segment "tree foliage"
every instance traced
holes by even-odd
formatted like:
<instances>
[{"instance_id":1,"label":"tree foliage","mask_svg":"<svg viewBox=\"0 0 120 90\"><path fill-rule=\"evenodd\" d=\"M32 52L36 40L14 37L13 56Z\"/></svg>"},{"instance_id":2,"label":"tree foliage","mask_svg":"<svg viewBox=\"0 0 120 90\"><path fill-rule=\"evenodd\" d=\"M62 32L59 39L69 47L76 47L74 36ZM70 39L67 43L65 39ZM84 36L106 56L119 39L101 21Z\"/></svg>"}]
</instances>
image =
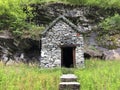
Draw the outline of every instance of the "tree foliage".
<instances>
[{"instance_id":1,"label":"tree foliage","mask_svg":"<svg viewBox=\"0 0 120 90\"><path fill-rule=\"evenodd\" d=\"M31 15L32 12L30 12L32 8L29 6L27 2L30 0L24 1L26 0L0 0L0 30L7 30L11 32L15 35L20 36L18 35L22 35L24 29L25 30L29 30L33 25L30 23L26 22L26 18L29 16L30 17L32 17L32 13ZM27 12L24 10L27 6Z\"/></svg>"},{"instance_id":2,"label":"tree foliage","mask_svg":"<svg viewBox=\"0 0 120 90\"><path fill-rule=\"evenodd\" d=\"M109 17L107 18L100 23L100 26L105 30L110 30L108 31L112 30L115 30L120 31L120 15L118 14L113 15L115 16Z\"/></svg>"},{"instance_id":3,"label":"tree foliage","mask_svg":"<svg viewBox=\"0 0 120 90\"><path fill-rule=\"evenodd\" d=\"M98 45L102 46L109 49L114 49L119 48L119 42L120 28L120 15L119 14L115 14L114 16L109 17L102 21L99 25L101 29L99 33L98 31L97 42L98 40Z\"/></svg>"},{"instance_id":4,"label":"tree foliage","mask_svg":"<svg viewBox=\"0 0 120 90\"><path fill-rule=\"evenodd\" d=\"M30 29L32 25L29 24L31 23L27 23L26 20L27 17L31 18L33 17L32 14L32 8L30 6L31 2L32 4L35 3L48 3L61 2L66 4L79 5L88 5L92 6L96 5L98 6L107 8L108 7L115 7L119 8L120 6L120 2L117 0L0 0L0 30L8 30L16 34L16 33L21 34L21 31L24 30L28 30ZM118 29L120 28L119 23L120 25L120 17L117 13L114 17L112 17L105 19L106 20L101 23L102 27L106 30L114 28L112 29ZM23 9L27 8L27 12Z\"/></svg>"},{"instance_id":5,"label":"tree foliage","mask_svg":"<svg viewBox=\"0 0 120 90\"><path fill-rule=\"evenodd\" d=\"M17 24L19 27L20 23L21 23L25 20L26 16L26 15L23 11L23 6L22 8L20 0L0 0L0 29L12 29L17 27L15 25Z\"/></svg>"}]
</instances>

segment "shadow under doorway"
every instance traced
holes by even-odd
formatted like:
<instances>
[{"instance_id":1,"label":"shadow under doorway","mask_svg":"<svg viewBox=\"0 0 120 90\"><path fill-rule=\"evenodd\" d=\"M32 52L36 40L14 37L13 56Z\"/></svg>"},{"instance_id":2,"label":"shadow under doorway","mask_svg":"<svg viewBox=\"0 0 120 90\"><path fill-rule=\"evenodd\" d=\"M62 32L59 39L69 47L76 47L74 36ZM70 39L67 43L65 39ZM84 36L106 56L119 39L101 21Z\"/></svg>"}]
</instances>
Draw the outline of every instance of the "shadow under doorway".
<instances>
[{"instance_id":1,"label":"shadow under doorway","mask_svg":"<svg viewBox=\"0 0 120 90\"><path fill-rule=\"evenodd\" d=\"M61 47L61 67L70 68L76 67L75 66L75 48L77 47L74 47L70 46L72 47L68 46L63 46L65 47Z\"/></svg>"}]
</instances>

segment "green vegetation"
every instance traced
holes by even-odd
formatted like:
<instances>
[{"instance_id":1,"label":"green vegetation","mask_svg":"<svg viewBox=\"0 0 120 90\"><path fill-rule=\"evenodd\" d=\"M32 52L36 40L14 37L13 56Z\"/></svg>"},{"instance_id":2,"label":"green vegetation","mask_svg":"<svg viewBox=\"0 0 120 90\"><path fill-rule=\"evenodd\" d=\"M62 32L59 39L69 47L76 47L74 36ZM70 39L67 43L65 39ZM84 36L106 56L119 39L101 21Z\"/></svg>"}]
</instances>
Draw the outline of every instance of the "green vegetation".
<instances>
[{"instance_id":1,"label":"green vegetation","mask_svg":"<svg viewBox=\"0 0 120 90\"><path fill-rule=\"evenodd\" d=\"M0 90L57 90L59 81L60 74L61 76L60 70L56 69L42 69L35 67L30 67L25 65L13 66L6 66L0 65Z\"/></svg>"},{"instance_id":2,"label":"green vegetation","mask_svg":"<svg viewBox=\"0 0 120 90\"><path fill-rule=\"evenodd\" d=\"M104 19L104 20L100 22L99 26L101 27L99 28L102 28L98 35L97 40L99 41L98 44L103 46L109 49L114 49L118 47L117 44L118 42L119 44L118 39L119 41L120 27L120 15L118 14L113 15L115 16L108 17ZM107 42L109 43L106 43Z\"/></svg>"},{"instance_id":3,"label":"green vegetation","mask_svg":"<svg viewBox=\"0 0 120 90\"><path fill-rule=\"evenodd\" d=\"M21 1L22 3L29 4L33 3L31 4L36 3L46 3L44 4L53 3L61 3L75 5L84 5L97 6L106 8L110 7L111 9L111 7L120 8L120 4L119 0L19 0L17 1Z\"/></svg>"},{"instance_id":4,"label":"green vegetation","mask_svg":"<svg viewBox=\"0 0 120 90\"><path fill-rule=\"evenodd\" d=\"M107 30L111 31L115 30L120 31L120 15L118 14L113 15L115 16L109 17L107 18L100 23L100 25L106 32Z\"/></svg>"},{"instance_id":5,"label":"green vegetation","mask_svg":"<svg viewBox=\"0 0 120 90\"><path fill-rule=\"evenodd\" d=\"M21 0L0 0L0 30L7 30L11 32L11 34L12 32L14 36L18 37L23 35L25 30L26 32L28 31L28 33L32 31L29 31L29 30L34 29L39 28L39 32L40 31L44 28L40 28L33 23L31 22L30 21L33 16L31 10L33 9L28 5L28 1L24 0L23 1ZM29 22L27 19L29 16ZM27 7L27 11L26 9Z\"/></svg>"},{"instance_id":6,"label":"green vegetation","mask_svg":"<svg viewBox=\"0 0 120 90\"><path fill-rule=\"evenodd\" d=\"M33 8L29 6L32 4L44 4L57 3L61 3L75 5L79 5L96 6L106 8L120 8L120 2L117 0L0 0L0 30L7 30L14 34L14 36L21 36L26 32L28 31L29 32L27 33L32 32L28 30L34 29L38 28L40 29L38 30L40 31L44 29L38 27L42 27L40 26L36 26L32 21L31 23L31 19L35 16L32 13ZM115 15L116 19L114 18L109 19L109 18L104 21L106 22L103 22L104 26L106 27L104 28L109 28L105 26L106 25L108 26L110 21L110 25L112 22L116 26L115 24L119 27L119 22L117 25L117 23L114 23L114 21L117 22L119 21L120 17L119 15ZM115 21L116 20L118 21Z\"/></svg>"},{"instance_id":7,"label":"green vegetation","mask_svg":"<svg viewBox=\"0 0 120 90\"><path fill-rule=\"evenodd\" d=\"M20 30L21 25L25 25L25 22L24 21L26 17L26 15L23 11L23 8L20 4L20 0L15 1L17 0L0 0L0 29L5 29L6 30L11 29L15 29L19 28Z\"/></svg>"},{"instance_id":8,"label":"green vegetation","mask_svg":"<svg viewBox=\"0 0 120 90\"><path fill-rule=\"evenodd\" d=\"M120 70L120 61L110 61L92 60L86 60L85 63L86 68L80 69L64 69L66 68L61 69L57 68L53 69L43 69L33 66L20 65L12 66L2 66L4 65L0 64L0 90L58 90L58 86L60 81L60 77L62 74L63 73L73 73L77 75L78 77L78 82L80 82L81 86L81 90L120 90Z\"/></svg>"},{"instance_id":9,"label":"green vegetation","mask_svg":"<svg viewBox=\"0 0 120 90\"><path fill-rule=\"evenodd\" d=\"M81 82L81 90L119 90L120 88L120 76L119 78L120 73L119 68L120 70L119 64L120 66L120 61L97 61L93 60L91 61L87 61L86 64L86 68L84 69L79 70L81 69L79 69L75 71L75 73L78 77L79 79L80 84Z\"/></svg>"}]
</instances>

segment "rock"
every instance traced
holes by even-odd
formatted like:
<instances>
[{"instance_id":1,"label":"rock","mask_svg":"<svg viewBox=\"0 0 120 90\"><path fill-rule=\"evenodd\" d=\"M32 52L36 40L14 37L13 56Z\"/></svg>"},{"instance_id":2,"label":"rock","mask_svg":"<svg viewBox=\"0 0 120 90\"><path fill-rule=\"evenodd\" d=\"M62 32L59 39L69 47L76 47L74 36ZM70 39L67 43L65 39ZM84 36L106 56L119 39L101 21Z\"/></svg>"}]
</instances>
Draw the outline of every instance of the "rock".
<instances>
[{"instance_id":1,"label":"rock","mask_svg":"<svg viewBox=\"0 0 120 90\"><path fill-rule=\"evenodd\" d=\"M10 59L7 63L6 61L6 64L7 66L12 65L16 64L14 63L16 62Z\"/></svg>"},{"instance_id":2,"label":"rock","mask_svg":"<svg viewBox=\"0 0 120 90\"><path fill-rule=\"evenodd\" d=\"M103 59L108 60L120 60L120 48L116 49L105 51L103 53Z\"/></svg>"},{"instance_id":3,"label":"rock","mask_svg":"<svg viewBox=\"0 0 120 90\"><path fill-rule=\"evenodd\" d=\"M3 37L0 37L0 60L2 60L6 65L7 61L8 63L10 59L15 61L16 62L20 62L22 61L26 63L30 62L34 61L33 62L37 61L37 62L41 59L39 58L40 56L40 51L41 47L40 49L40 44L39 40L34 40L30 38L20 39L16 41L16 40L17 39L13 38L8 37L10 38L5 38L1 35Z\"/></svg>"},{"instance_id":4,"label":"rock","mask_svg":"<svg viewBox=\"0 0 120 90\"><path fill-rule=\"evenodd\" d=\"M80 90L80 83L76 82L61 82L59 85L59 90Z\"/></svg>"},{"instance_id":5,"label":"rock","mask_svg":"<svg viewBox=\"0 0 120 90\"><path fill-rule=\"evenodd\" d=\"M87 50L85 50L84 53L84 57L85 59L96 58L101 59L102 57L102 53L98 51L89 49Z\"/></svg>"}]
</instances>

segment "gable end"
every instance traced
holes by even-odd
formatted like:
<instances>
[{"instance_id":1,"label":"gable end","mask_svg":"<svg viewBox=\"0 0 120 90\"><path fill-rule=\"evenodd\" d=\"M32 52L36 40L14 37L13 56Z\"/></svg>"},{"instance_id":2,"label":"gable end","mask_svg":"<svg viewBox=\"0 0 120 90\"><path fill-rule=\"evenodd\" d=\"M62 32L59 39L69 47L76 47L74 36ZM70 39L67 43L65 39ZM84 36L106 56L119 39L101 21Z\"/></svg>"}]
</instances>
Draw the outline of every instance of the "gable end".
<instances>
[{"instance_id":1,"label":"gable end","mask_svg":"<svg viewBox=\"0 0 120 90\"><path fill-rule=\"evenodd\" d=\"M55 26L55 24L61 20L65 22L67 24L72 28L74 29L72 30L75 30L77 32L83 33L82 32L78 30L77 26L75 25L62 15L60 16L53 21L45 30L42 34L43 37L46 33L48 31L54 26Z\"/></svg>"}]
</instances>

